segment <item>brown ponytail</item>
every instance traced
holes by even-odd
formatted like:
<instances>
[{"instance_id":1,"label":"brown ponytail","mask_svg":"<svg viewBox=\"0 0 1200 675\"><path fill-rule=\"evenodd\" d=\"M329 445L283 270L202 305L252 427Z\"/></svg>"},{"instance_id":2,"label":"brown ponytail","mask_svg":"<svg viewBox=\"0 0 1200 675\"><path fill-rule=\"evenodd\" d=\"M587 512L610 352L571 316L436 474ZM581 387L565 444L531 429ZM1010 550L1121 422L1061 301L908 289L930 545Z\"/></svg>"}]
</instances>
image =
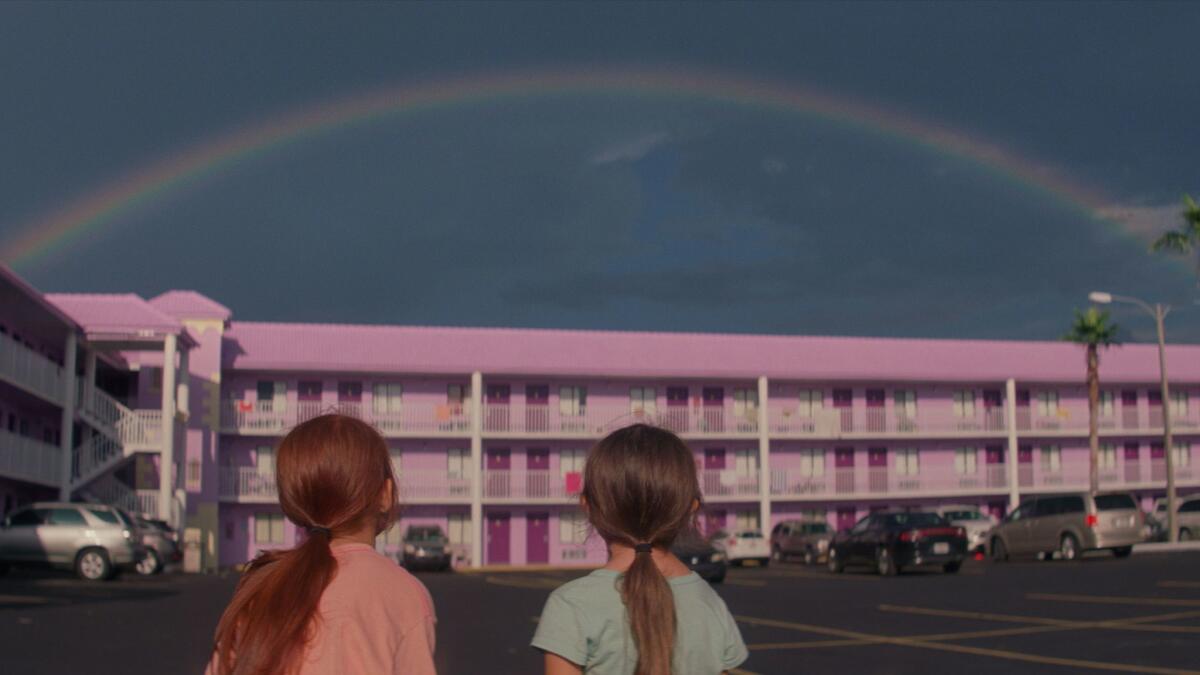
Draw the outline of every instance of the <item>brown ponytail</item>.
<instances>
[{"instance_id":1,"label":"brown ponytail","mask_svg":"<svg viewBox=\"0 0 1200 675\"><path fill-rule=\"evenodd\" d=\"M652 426L638 424L612 432L590 451L585 469L583 494L591 524L604 539L640 548L639 543L667 548L684 532L695 526L695 506L701 498L694 457L684 442L671 432ZM673 594L668 583L647 551L637 552L631 567L624 573L621 590L638 656L635 675L667 675L671 673L677 621Z\"/></svg>"},{"instance_id":2,"label":"brown ponytail","mask_svg":"<svg viewBox=\"0 0 1200 675\"><path fill-rule=\"evenodd\" d=\"M215 638L215 672L219 675L285 675L297 669L304 654L322 594L336 573L337 565L330 549L330 540L340 532L357 531L369 522L390 523L395 511L380 514L379 497L391 479L392 504L396 504L394 479L386 443L376 430L358 419L340 415L323 415L296 426L282 441L277 452L277 482L281 507L288 519L311 532L301 544L291 550L263 553L250 564L219 623Z\"/></svg>"}]
</instances>

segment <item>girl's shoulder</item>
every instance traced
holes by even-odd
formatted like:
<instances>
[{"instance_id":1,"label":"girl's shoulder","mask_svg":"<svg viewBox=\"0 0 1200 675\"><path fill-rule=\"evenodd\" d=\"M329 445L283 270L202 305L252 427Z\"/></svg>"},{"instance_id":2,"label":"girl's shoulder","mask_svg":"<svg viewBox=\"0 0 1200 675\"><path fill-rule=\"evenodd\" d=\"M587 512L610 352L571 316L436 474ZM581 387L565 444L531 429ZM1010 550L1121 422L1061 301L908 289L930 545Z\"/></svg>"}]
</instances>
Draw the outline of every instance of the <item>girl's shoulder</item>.
<instances>
[{"instance_id":1,"label":"girl's shoulder","mask_svg":"<svg viewBox=\"0 0 1200 675\"><path fill-rule=\"evenodd\" d=\"M432 599L427 589L417 578L394 562L364 544L337 548L334 552L338 562L338 572L330 586L337 587L337 594L355 602L379 602L398 608L406 608L419 614L432 616L434 612Z\"/></svg>"}]
</instances>

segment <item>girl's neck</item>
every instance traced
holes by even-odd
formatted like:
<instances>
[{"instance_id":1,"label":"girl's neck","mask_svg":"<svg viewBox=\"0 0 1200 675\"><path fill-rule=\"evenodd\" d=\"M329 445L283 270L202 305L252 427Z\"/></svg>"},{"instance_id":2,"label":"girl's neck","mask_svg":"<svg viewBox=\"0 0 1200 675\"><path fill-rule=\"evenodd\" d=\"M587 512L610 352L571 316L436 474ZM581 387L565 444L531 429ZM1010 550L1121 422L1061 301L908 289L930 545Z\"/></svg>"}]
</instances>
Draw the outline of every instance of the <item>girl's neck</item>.
<instances>
[{"instance_id":1,"label":"girl's neck","mask_svg":"<svg viewBox=\"0 0 1200 675\"><path fill-rule=\"evenodd\" d=\"M650 555L655 565L664 576L668 578L684 576L690 573L690 569L665 547L655 546ZM609 559L604 569L620 572L626 571L633 563L637 554L631 546L617 542L608 542Z\"/></svg>"}]
</instances>

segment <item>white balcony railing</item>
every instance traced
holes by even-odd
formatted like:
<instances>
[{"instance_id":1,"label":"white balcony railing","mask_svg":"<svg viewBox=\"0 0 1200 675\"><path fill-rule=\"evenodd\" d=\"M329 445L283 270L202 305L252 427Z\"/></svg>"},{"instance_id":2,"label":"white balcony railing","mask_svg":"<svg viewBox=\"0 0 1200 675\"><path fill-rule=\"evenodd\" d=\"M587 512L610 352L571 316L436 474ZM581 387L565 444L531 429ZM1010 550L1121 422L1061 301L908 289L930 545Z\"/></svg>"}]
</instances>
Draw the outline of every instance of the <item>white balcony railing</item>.
<instances>
[{"instance_id":1,"label":"white balcony railing","mask_svg":"<svg viewBox=\"0 0 1200 675\"><path fill-rule=\"evenodd\" d=\"M376 412L358 402L325 403L318 401L301 401L290 404L278 404L273 401L248 401L226 400L222 406L222 429L228 432L273 435L280 435L299 423L320 415L333 412L354 416L374 424L386 435L436 433L464 435L470 432L470 414L463 406L455 404L406 404L394 411Z\"/></svg>"},{"instance_id":2,"label":"white balcony railing","mask_svg":"<svg viewBox=\"0 0 1200 675\"><path fill-rule=\"evenodd\" d=\"M60 481L61 461L61 449L54 445L6 431L0 431L0 476L47 485L58 485Z\"/></svg>"},{"instance_id":3,"label":"white balcony railing","mask_svg":"<svg viewBox=\"0 0 1200 675\"><path fill-rule=\"evenodd\" d=\"M700 470L699 480L702 492L707 499L722 497L756 497L759 493L759 478L757 470L750 474L742 474L734 470L709 470Z\"/></svg>"},{"instance_id":4,"label":"white balcony railing","mask_svg":"<svg viewBox=\"0 0 1200 675\"><path fill-rule=\"evenodd\" d=\"M98 474L118 463L126 456L126 449L120 441L103 434L93 434L74 449L72 471L73 480L83 483L90 481Z\"/></svg>"},{"instance_id":5,"label":"white balcony railing","mask_svg":"<svg viewBox=\"0 0 1200 675\"><path fill-rule=\"evenodd\" d=\"M601 436L618 427L639 422L658 425L680 434L693 435L743 435L756 434L758 429L757 412L752 409L737 415L732 408L721 406L685 406L661 408L632 408L627 405L589 405L566 413L556 406L544 405L529 405L517 406L500 403L484 403L483 428L484 433L496 433Z\"/></svg>"},{"instance_id":6,"label":"white balcony railing","mask_svg":"<svg viewBox=\"0 0 1200 675\"><path fill-rule=\"evenodd\" d=\"M123 444L137 450L153 450L162 444L162 413L160 409L130 409L102 390L93 389L89 395L81 394L82 410L100 430L118 440Z\"/></svg>"},{"instance_id":7,"label":"white balcony railing","mask_svg":"<svg viewBox=\"0 0 1200 675\"><path fill-rule=\"evenodd\" d=\"M471 499L472 481L469 475L455 474L442 470L418 470L402 471L398 476L400 502L404 503L432 500L462 501ZM273 501L278 497L275 473L252 466L222 466L219 471L219 497L226 500Z\"/></svg>"},{"instance_id":8,"label":"white balcony railing","mask_svg":"<svg viewBox=\"0 0 1200 675\"><path fill-rule=\"evenodd\" d=\"M899 495L934 492L977 491L986 492L1006 489L1007 481L1002 465L989 465L972 471L960 472L952 466L923 467L915 473L905 475L897 474L894 469L884 467L836 468L831 471L814 472L810 469L771 469L771 494L779 496L818 496Z\"/></svg>"},{"instance_id":9,"label":"white balcony railing","mask_svg":"<svg viewBox=\"0 0 1200 675\"><path fill-rule=\"evenodd\" d=\"M565 475L557 471L541 470L484 470L483 477L483 498L500 499L575 499L582 486L577 475Z\"/></svg>"},{"instance_id":10,"label":"white balcony railing","mask_svg":"<svg viewBox=\"0 0 1200 675\"><path fill-rule=\"evenodd\" d=\"M59 405L63 404L64 380L63 368L44 356L19 343L6 334L0 334L0 377L8 380L15 385Z\"/></svg>"},{"instance_id":11,"label":"white balcony railing","mask_svg":"<svg viewBox=\"0 0 1200 675\"><path fill-rule=\"evenodd\" d=\"M278 495L274 471L261 470L257 467L221 466L219 472L218 496L223 499L245 500L276 500Z\"/></svg>"}]
</instances>

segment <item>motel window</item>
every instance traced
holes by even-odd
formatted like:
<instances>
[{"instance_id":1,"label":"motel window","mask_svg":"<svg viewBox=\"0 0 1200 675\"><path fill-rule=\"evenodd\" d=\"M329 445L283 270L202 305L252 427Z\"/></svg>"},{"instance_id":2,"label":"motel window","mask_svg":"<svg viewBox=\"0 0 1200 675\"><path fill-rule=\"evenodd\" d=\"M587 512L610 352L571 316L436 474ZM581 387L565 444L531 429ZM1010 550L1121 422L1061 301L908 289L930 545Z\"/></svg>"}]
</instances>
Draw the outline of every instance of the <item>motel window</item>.
<instances>
[{"instance_id":1,"label":"motel window","mask_svg":"<svg viewBox=\"0 0 1200 675\"><path fill-rule=\"evenodd\" d=\"M260 411L281 413L286 410L286 383L282 381L257 381L256 386L256 395Z\"/></svg>"},{"instance_id":2,"label":"motel window","mask_svg":"<svg viewBox=\"0 0 1200 675\"><path fill-rule=\"evenodd\" d=\"M259 475L273 475L275 471L275 450L273 446L265 445L256 448L255 455L255 466Z\"/></svg>"},{"instance_id":3,"label":"motel window","mask_svg":"<svg viewBox=\"0 0 1200 675\"><path fill-rule=\"evenodd\" d=\"M321 381L306 381L302 380L298 382L297 389L298 400L306 402L321 402L323 394L323 385Z\"/></svg>"},{"instance_id":4,"label":"motel window","mask_svg":"<svg viewBox=\"0 0 1200 675\"><path fill-rule=\"evenodd\" d=\"M1107 418L1113 416L1115 412L1115 401L1114 392L1110 391L1099 391L1098 412L1099 416Z\"/></svg>"},{"instance_id":5,"label":"motel window","mask_svg":"<svg viewBox=\"0 0 1200 675\"><path fill-rule=\"evenodd\" d=\"M339 381L338 386L338 401L341 403L356 403L361 402L362 396L362 383L357 381Z\"/></svg>"},{"instance_id":6,"label":"motel window","mask_svg":"<svg viewBox=\"0 0 1200 675\"><path fill-rule=\"evenodd\" d=\"M255 544L264 544L280 545L284 544L284 516L279 513L260 512L255 514Z\"/></svg>"},{"instance_id":7,"label":"motel window","mask_svg":"<svg viewBox=\"0 0 1200 675\"><path fill-rule=\"evenodd\" d=\"M447 536L450 544L459 546L470 545L472 539L471 524L471 520L468 514L462 513L449 513L448 517Z\"/></svg>"},{"instance_id":8,"label":"motel window","mask_svg":"<svg viewBox=\"0 0 1200 675\"><path fill-rule=\"evenodd\" d=\"M801 390L799 393L799 407L798 411L800 416L806 418L811 418L819 415L823 407L823 392L820 390Z\"/></svg>"},{"instance_id":9,"label":"motel window","mask_svg":"<svg viewBox=\"0 0 1200 675\"><path fill-rule=\"evenodd\" d=\"M919 451L916 449L899 449L894 451L897 476L915 476L919 474Z\"/></svg>"},{"instance_id":10,"label":"motel window","mask_svg":"<svg viewBox=\"0 0 1200 675\"><path fill-rule=\"evenodd\" d=\"M372 397L372 412L377 415L397 415L401 412L402 388L401 383L388 383L382 382L373 384Z\"/></svg>"},{"instance_id":11,"label":"motel window","mask_svg":"<svg viewBox=\"0 0 1200 675\"><path fill-rule=\"evenodd\" d=\"M800 461L799 468L801 476L808 478L819 478L825 476L825 454L824 450L814 449L800 451Z\"/></svg>"},{"instance_id":12,"label":"motel window","mask_svg":"<svg viewBox=\"0 0 1200 675\"><path fill-rule=\"evenodd\" d=\"M1037 396L1037 414L1042 417L1055 417L1059 415L1059 396L1057 391L1040 391Z\"/></svg>"},{"instance_id":13,"label":"motel window","mask_svg":"<svg viewBox=\"0 0 1200 675\"><path fill-rule=\"evenodd\" d=\"M447 404L461 406L465 405L470 396L470 390L469 386L461 384L447 384Z\"/></svg>"},{"instance_id":14,"label":"motel window","mask_svg":"<svg viewBox=\"0 0 1200 675\"><path fill-rule=\"evenodd\" d=\"M1043 472L1050 473L1057 473L1062 469L1061 448L1056 445L1041 446L1041 467Z\"/></svg>"},{"instance_id":15,"label":"motel window","mask_svg":"<svg viewBox=\"0 0 1200 675\"><path fill-rule=\"evenodd\" d=\"M1099 446L1098 463L1098 468L1102 470L1107 469L1115 469L1116 465L1116 446L1110 443L1106 443Z\"/></svg>"},{"instance_id":16,"label":"motel window","mask_svg":"<svg viewBox=\"0 0 1200 675\"><path fill-rule=\"evenodd\" d=\"M582 416L586 410L587 394L586 387L578 386L564 386L560 388L559 399L559 403L560 415L566 417Z\"/></svg>"},{"instance_id":17,"label":"motel window","mask_svg":"<svg viewBox=\"0 0 1200 675\"><path fill-rule=\"evenodd\" d=\"M567 511L559 514L559 540L561 544L572 545L580 545L585 544L588 536L588 524L582 513L578 511Z\"/></svg>"},{"instance_id":18,"label":"motel window","mask_svg":"<svg viewBox=\"0 0 1200 675\"><path fill-rule=\"evenodd\" d=\"M760 526L760 515L758 509L744 509L736 512L735 517L735 525L738 530L757 530Z\"/></svg>"},{"instance_id":19,"label":"motel window","mask_svg":"<svg viewBox=\"0 0 1200 675\"><path fill-rule=\"evenodd\" d=\"M1176 471L1181 468L1190 466L1191 452L1190 443L1183 441L1175 441L1172 445L1172 455L1173 467Z\"/></svg>"},{"instance_id":20,"label":"motel window","mask_svg":"<svg viewBox=\"0 0 1200 675\"><path fill-rule=\"evenodd\" d=\"M757 449L737 449L735 452L735 476L749 478L758 474L758 453Z\"/></svg>"},{"instance_id":21,"label":"motel window","mask_svg":"<svg viewBox=\"0 0 1200 675\"><path fill-rule=\"evenodd\" d=\"M737 419L756 421L758 412L758 393L756 389L743 388L741 389L735 389L733 393L734 405L734 414Z\"/></svg>"},{"instance_id":22,"label":"motel window","mask_svg":"<svg viewBox=\"0 0 1200 675\"><path fill-rule=\"evenodd\" d=\"M151 367L147 369L147 374L149 381L148 387L150 392L153 394L161 394L162 390L163 370L161 367Z\"/></svg>"},{"instance_id":23,"label":"motel window","mask_svg":"<svg viewBox=\"0 0 1200 675\"><path fill-rule=\"evenodd\" d=\"M638 415L652 416L656 414L656 391L654 387L631 387L630 392L630 410L631 414Z\"/></svg>"},{"instance_id":24,"label":"motel window","mask_svg":"<svg viewBox=\"0 0 1200 675\"><path fill-rule=\"evenodd\" d=\"M586 451L582 449L565 449L560 452L559 460L560 466L560 474L565 478L567 474L574 473L582 474L583 472L586 460Z\"/></svg>"},{"instance_id":25,"label":"motel window","mask_svg":"<svg viewBox=\"0 0 1200 675\"><path fill-rule=\"evenodd\" d=\"M961 475L974 475L977 471L977 457L978 453L977 448L971 447L965 448L957 448L955 451L955 466L956 474Z\"/></svg>"},{"instance_id":26,"label":"motel window","mask_svg":"<svg viewBox=\"0 0 1200 675\"><path fill-rule=\"evenodd\" d=\"M189 491L199 491L201 488L201 463L199 459L192 458L187 460L185 473L186 483L186 489Z\"/></svg>"},{"instance_id":27,"label":"motel window","mask_svg":"<svg viewBox=\"0 0 1200 675\"><path fill-rule=\"evenodd\" d=\"M895 390L894 395L894 404L897 417L910 419L916 417L916 395L915 390Z\"/></svg>"},{"instance_id":28,"label":"motel window","mask_svg":"<svg viewBox=\"0 0 1200 675\"><path fill-rule=\"evenodd\" d=\"M470 474L469 470L470 464L470 454L468 450L464 449L455 449L453 448L448 450L447 456L448 460L447 469L448 479L464 480Z\"/></svg>"},{"instance_id":29,"label":"motel window","mask_svg":"<svg viewBox=\"0 0 1200 675\"><path fill-rule=\"evenodd\" d=\"M1185 418L1188 414L1188 395L1186 391L1172 391L1170 394L1170 403L1171 401L1170 414L1175 418Z\"/></svg>"},{"instance_id":30,"label":"motel window","mask_svg":"<svg viewBox=\"0 0 1200 675\"><path fill-rule=\"evenodd\" d=\"M953 409L955 417L965 419L974 418L975 414L975 395L973 390L958 390L953 393Z\"/></svg>"},{"instance_id":31,"label":"motel window","mask_svg":"<svg viewBox=\"0 0 1200 675\"><path fill-rule=\"evenodd\" d=\"M389 448L389 454L393 473L396 477L398 481L402 475L402 450L399 448Z\"/></svg>"}]
</instances>

